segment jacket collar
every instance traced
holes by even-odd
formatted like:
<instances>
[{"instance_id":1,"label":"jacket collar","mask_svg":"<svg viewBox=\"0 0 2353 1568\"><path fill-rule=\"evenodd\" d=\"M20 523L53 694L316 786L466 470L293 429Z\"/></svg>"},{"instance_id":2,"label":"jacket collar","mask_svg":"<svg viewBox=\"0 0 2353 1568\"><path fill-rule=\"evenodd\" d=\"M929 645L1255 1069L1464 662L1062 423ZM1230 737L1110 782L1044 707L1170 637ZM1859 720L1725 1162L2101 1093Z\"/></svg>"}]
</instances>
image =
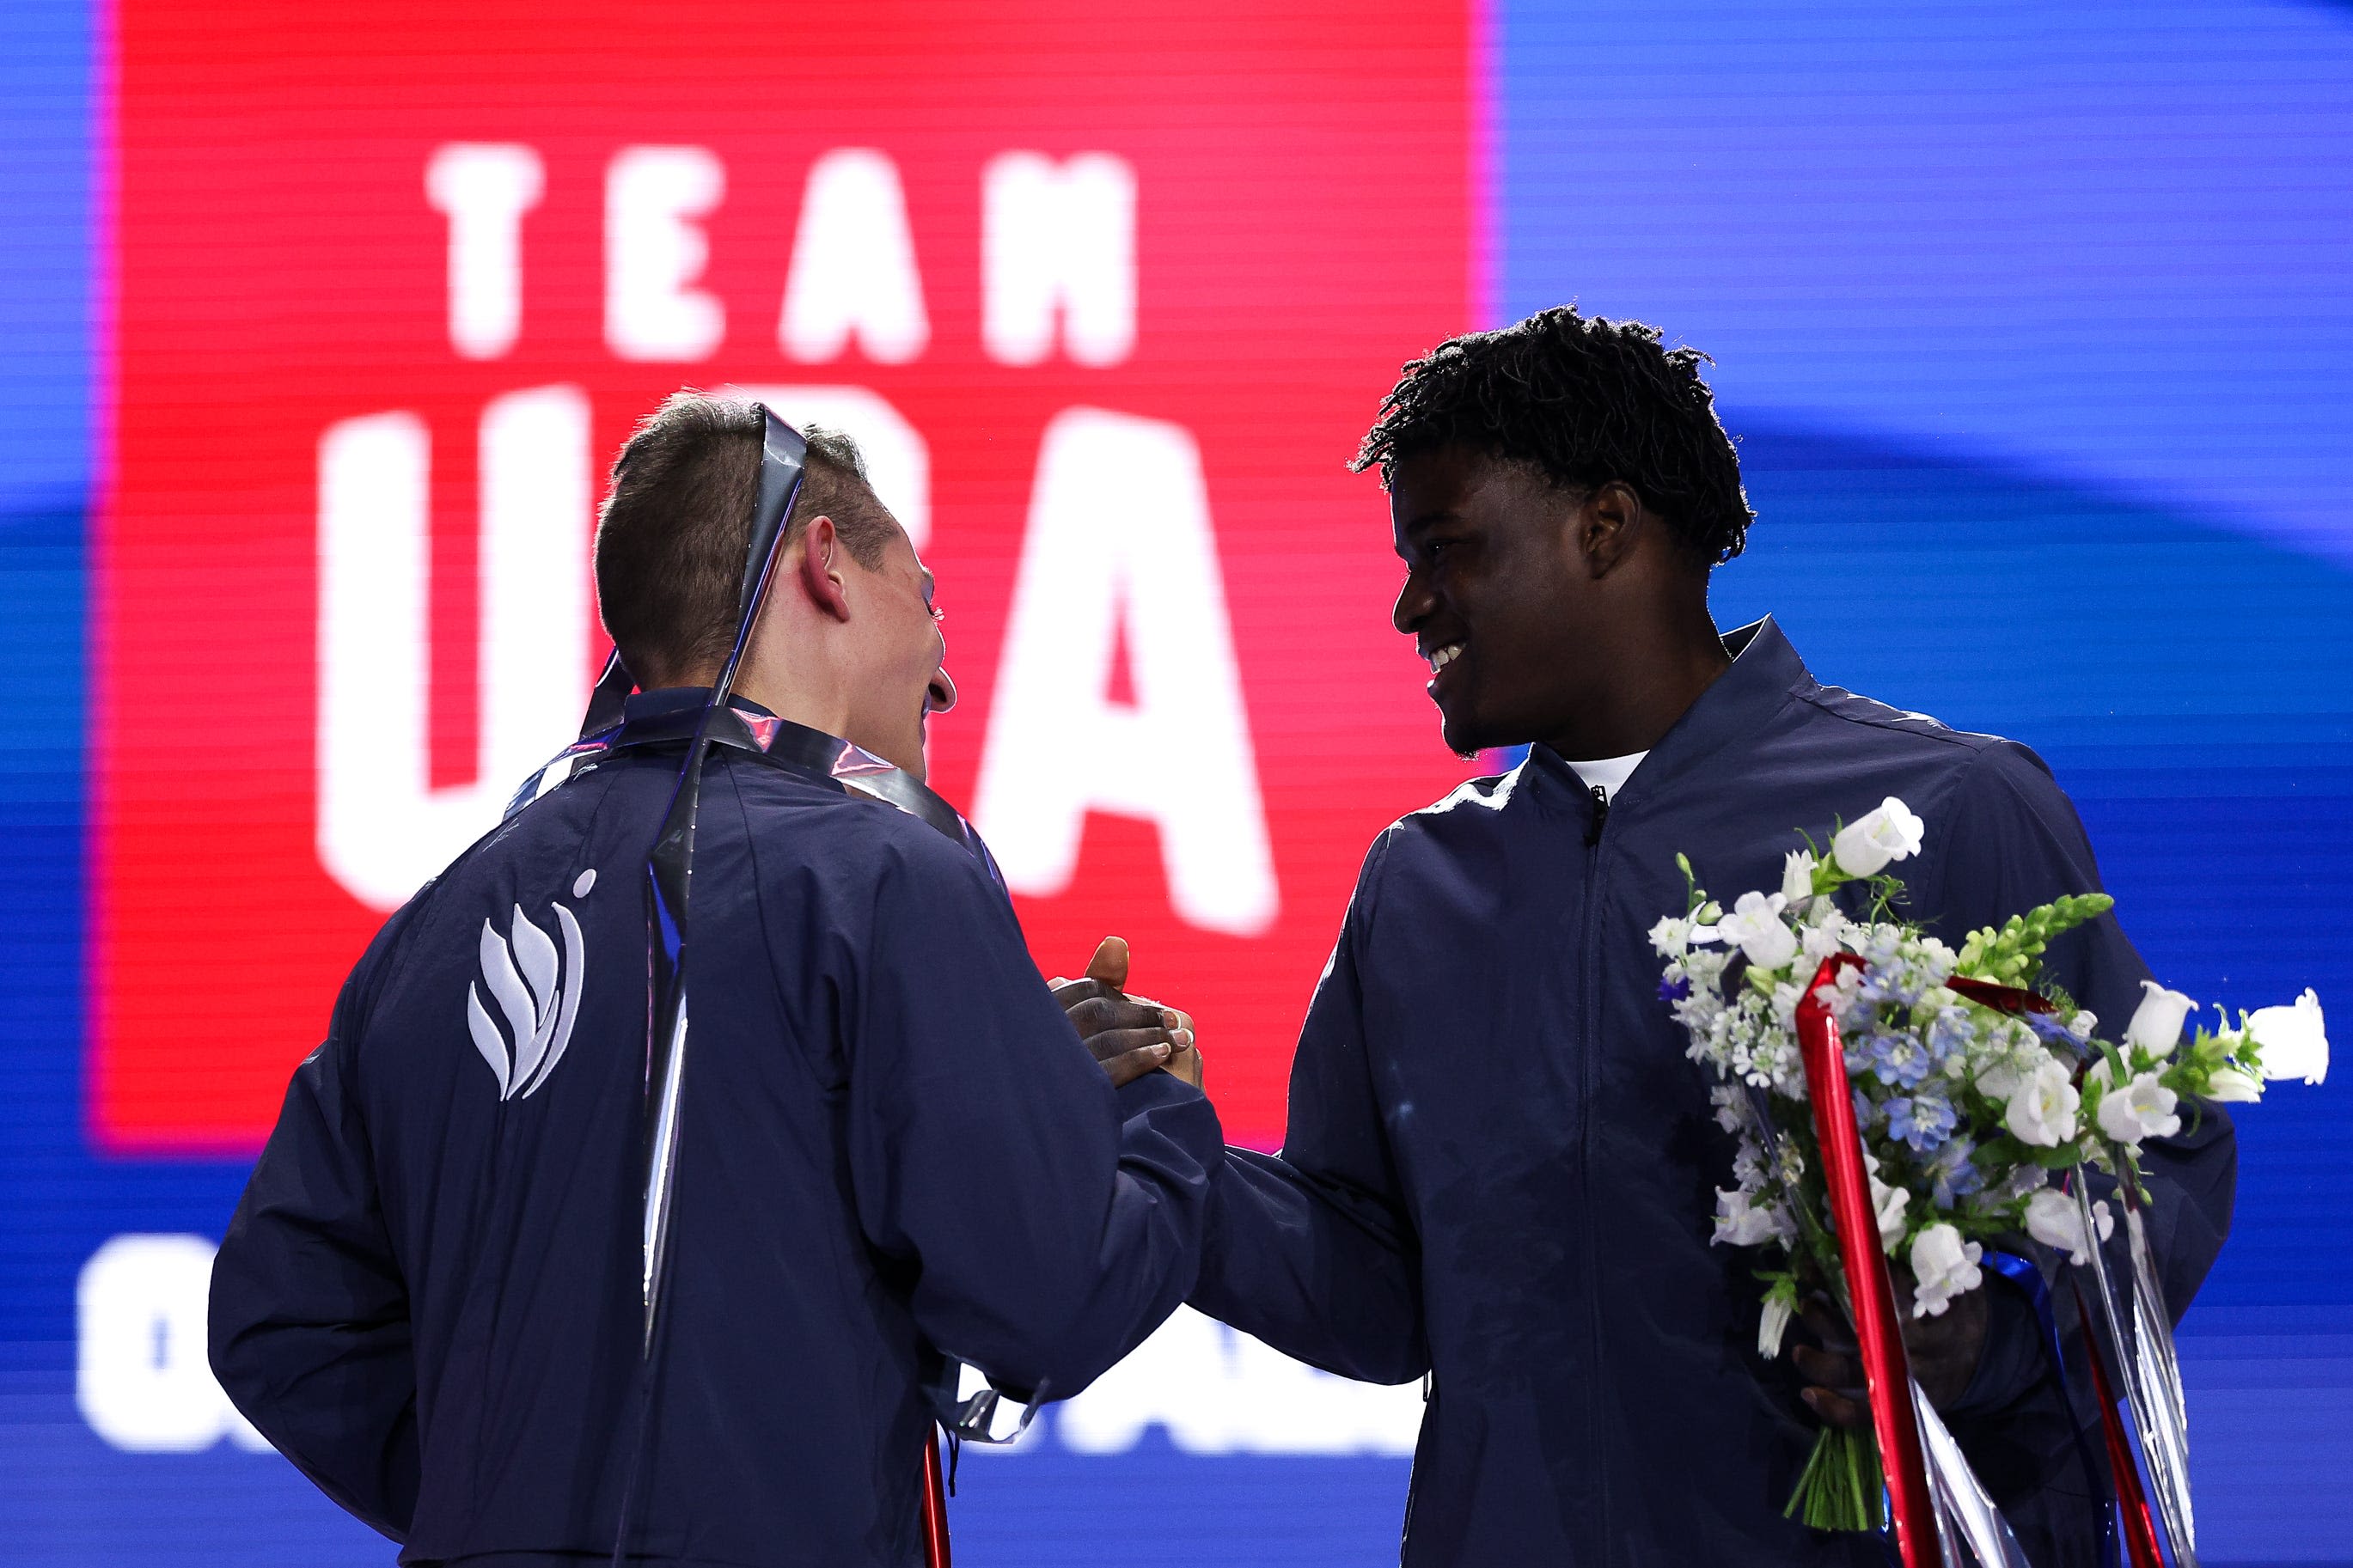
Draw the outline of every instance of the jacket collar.
<instances>
[{"instance_id":1,"label":"jacket collar","mask_svg":"<svg viewBox=\"0 0 2353 1568\"><path fill-rule=\"evenodd\" d=\"M874 799L914 816L969 850L1001 889L1004 877L977 834L955 810L921 781L845 740L780 718L761 704L742 696L732 696L729 715L715 716L709 736L717 745L758 756L779 769L844 793ZM654 745L683 746L695 732L711 693L708 687L681 687L637 693L627 698L619 724L575 745L565 756L605 754ZM541 792L536 777L517 795L518 805Z\"/></svg>"},{"instance_id":2,"label":"jacket collar","mask_svg":"<svg viewBox=\"0 0 2353 1568\"><path fill-rule=\"evenodd\" d=\"M1817 684L1804 662L1770 616L1723 635L1722 640L1734 659L1730 667L1712 683L1651 749L1610 807L1612 811L1637 810L1664 779L1713 759L1721 749L1760 728L1796 693ZM1530 747L1527 767L1582 797L1586 787L1560 754L1541 742Z\"/></svg>"},{"instance_id":3,"label":"jacket collar","mask_svg":"<svg viewBox=\"0 0 2353 1568\"><path fill-rule=\"evenodd\" d=\"M622 711L628 721L640 721L683 712L698 712L708 701L712 689L706 685L663 688L632 693L627 699ZM730 697L730 706L757 717L774 717L771 711L756 702L739 694Z\"/></svg>"}]
</instances>

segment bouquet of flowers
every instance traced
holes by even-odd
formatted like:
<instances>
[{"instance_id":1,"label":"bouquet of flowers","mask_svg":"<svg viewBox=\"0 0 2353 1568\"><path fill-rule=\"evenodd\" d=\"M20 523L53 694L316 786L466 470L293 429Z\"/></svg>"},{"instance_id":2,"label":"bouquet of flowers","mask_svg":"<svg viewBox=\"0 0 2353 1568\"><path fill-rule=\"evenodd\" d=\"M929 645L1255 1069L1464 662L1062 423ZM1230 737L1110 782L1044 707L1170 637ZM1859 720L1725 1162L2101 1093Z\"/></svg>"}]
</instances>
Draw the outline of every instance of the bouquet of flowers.
<instances>
[{"instance_id":1,"label":"bouquet of flowers","mask_svg":"<svg viewBox=\"0 0 2353 1568\"><path fill-rule=\"evenodd\" d=\"M1661 994L1689 1037L1688 1055L1713 1073L1717 1121L1739 1140L1730 1186L1718 1191L1715 1242L1758 1249L1766 1289L1757 1342L1762 1355L1778 1356L1786 1327L1805 1293L1847 1300L1796 1022L1800 1002L1814 989L1836 1020L1882 1248L1910 1272L1915 1316L1942 1315L1957 1297L1981 1287L1986 1247L2023 1234L2086 1266L2117 1224L2108 1202L2090 1202L2085 1169L2115 1177L2128 1223L2138 1221L2143 1141L2173 1134L2201 1112L2199 1101L2254 1101L2267 1079L2322 1079L2328 1047L2316 994L2181 1037L2194 1002L2155 983L2120 1033L2041 979L2040 960L2051 940L2111 908L2104 893L2063 898L1968 935L1957 950L1898 917L1904 885L1888 868L1920 850L1924 823L1892 796L1820 847L1789 853L1778 889L1743 891L1727 910L1694 881L1688 858L1678 858L1689 889L1685 911L1662 919L1649 935L1665 967ZM1881 1467L1870 1433L1824 1430L1788 1507L1818 1529L1878 1529Z\"/></svg>"}]
</instances>

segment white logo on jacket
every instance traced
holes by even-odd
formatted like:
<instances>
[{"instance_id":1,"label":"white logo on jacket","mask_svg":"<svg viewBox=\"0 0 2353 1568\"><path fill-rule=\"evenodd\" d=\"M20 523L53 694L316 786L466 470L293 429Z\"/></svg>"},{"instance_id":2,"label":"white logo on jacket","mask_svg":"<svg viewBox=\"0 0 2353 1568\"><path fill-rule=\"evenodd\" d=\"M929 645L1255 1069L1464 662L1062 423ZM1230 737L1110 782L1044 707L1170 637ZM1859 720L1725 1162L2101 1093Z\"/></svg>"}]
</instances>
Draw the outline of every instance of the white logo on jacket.
<instances>
[{"instance_id":1,"label":"white logo on jacket","mask_svg":"<svg viewBox=\"0 0 2353 1568\"><path fill-rule=\"evenodd\" d=\"M528 1097L545 1083L565 1053L573 1031L584 977L585 939L573 911L559 903L550 905L564 942L560 964L556 942L532 921L520 905L513 907L510 937L501 938L488 920L483 922L480 939L480 984L469 985L467 1017L473 1043L495 1076L501 1100ZM505 1025L503 1032L483 1003L483 989L498 1005ZM595 877L590 870L575 884L575 894L584 894Z\"/></svg>"}]
</instances>

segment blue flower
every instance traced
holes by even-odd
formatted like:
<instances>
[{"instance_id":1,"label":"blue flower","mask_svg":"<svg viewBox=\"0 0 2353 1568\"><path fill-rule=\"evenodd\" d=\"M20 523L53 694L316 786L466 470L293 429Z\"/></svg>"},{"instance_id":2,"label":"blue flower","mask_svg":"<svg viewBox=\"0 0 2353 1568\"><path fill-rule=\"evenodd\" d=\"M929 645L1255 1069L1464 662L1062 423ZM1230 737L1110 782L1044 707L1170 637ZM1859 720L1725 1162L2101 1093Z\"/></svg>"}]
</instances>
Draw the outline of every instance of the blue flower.
<instances>
[{"instance_id":1,"label":"blue flower","mask_svg":"<svg viewBox=\"0 0 2353 1568\"><path fill-rule=\"evenodd\" d=\"M1960 1008L1951 1007L1939 1010L1931 1023L1926 1035L1926 1045L1929 1057L1936 1067L1940 1068L1956 1058L1964 1054L1976 1038L1977 1027Z\"/></svg>"},{"instance_id":2,"label":"blue flower","mask_svg":"<svg viewBox=\"0 0 2353 1568\"><path fill-rule=\"evenodd\" d=\"M1927 1075L1932 1065L1928 1055L1917 1040L1905 1034L1882 1034L1873 1035L1864 1047L1877 1078L1890 1087L1908 1089L1920 1083Z\"/></svg>"},{"instance_id":3,"label":"blue flower","mask_svg":"<svg viewBox=\"0 0 2353 1568\"><path fill-rule=\"evenodd\" d=\"M1981 1190L1984 1178L1970 1158L1976 1145L1964 1136L1948 1142L1930 1163L1929 1171L1932 1180L1932 1200L1938 1210L1950 1211L1958 1199Z\"/></svg>"},{"instance_id":4,"label":"blue flower","mask_svg":"<svg viewBox=\"0 0 2353 1568\"><path fill-rule=\"evenodd\" d=\"M1908 967L1895 965L1891 953L1886 960L1872 958L1858 988L1858 994L1866 1001L1875 1005L1892 1004L1907 1008L1916 1006L1928 987L1927 978Z\"/></svg>"},{"instance_id":5,"label":"blue flower","mask_svg":"<svg viewBox=\"0 0 2353 1568\"><path fill-rule=\"evenodd\" d=\"M1678 1002L1688 997L1692 989L1688 977L1671 981L1662 980L1658 989L1658 996L1660 1000L1670 1003Z\"/></svg>"},{"instance_id":6,"label":"blue flower","mask_svg":"<svg viewBox=\"0 0 2353 1568\"><path fill-rule=\"evenodd\" d=\"M2054 1016L2027 1012L2020 1016L2036 1036L2047 1042L2062 1044L2079 1051L2084 1044L2072 1031Z\"/></svg>"},{"instance_id":7,"label":"blue flower","mask_svg":"<svg viewBox=\"0 0 2353 1568\"><path fill-rule=\"evenodd\" d=\"M1908 1144L1916 1151L1928 1153L1945 1143L1956 1126L1956 1115L1950 1103L1939 1095L1924 1093L1912 1096L1892 1098L1886 1104L1889 1135Z\"/></svg>"}]
</instances>

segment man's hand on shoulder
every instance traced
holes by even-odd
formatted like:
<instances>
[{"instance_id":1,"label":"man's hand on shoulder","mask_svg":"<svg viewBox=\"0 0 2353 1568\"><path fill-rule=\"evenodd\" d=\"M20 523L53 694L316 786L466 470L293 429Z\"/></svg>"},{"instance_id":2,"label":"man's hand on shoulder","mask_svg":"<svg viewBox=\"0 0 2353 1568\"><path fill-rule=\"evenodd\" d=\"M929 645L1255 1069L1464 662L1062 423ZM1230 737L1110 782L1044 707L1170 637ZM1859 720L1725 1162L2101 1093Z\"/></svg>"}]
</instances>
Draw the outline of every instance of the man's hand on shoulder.
<instances>
[{"instance_id":1,"label":"man's hand on shoulder","mask_svg":"<svg viewBox=\"0 0 2353 1568\"><path fill-rule=\"evenodd\" d=\"M1103 939L1082 980L1054 978L1049 986L1114 1087L1122 1086L1163 1067L1197 1088L1202 1085L1201 1059L1187 1014L1125 993L1131 955L1125 940L1113 936Z\"/></svg>"}]
</instances>

